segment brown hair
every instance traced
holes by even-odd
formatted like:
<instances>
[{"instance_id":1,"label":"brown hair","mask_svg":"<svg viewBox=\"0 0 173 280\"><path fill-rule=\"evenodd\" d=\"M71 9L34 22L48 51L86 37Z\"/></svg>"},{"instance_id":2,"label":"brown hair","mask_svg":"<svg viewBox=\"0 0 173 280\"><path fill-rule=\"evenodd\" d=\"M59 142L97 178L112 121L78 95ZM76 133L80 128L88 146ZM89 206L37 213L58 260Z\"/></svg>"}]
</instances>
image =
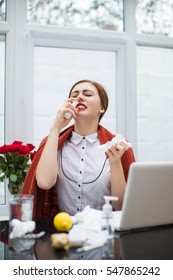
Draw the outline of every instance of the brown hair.
<instances>
[{"instance_id":1,"label":"brown hair","mask_svg":"<svg viewBox=\"0 0 173 280\"><path fill-rule=\"evenodd\" d=\"M97 82L89 80L81 80L77 82L72 86L72 87L69 93L69 97L70 97L73 89L77 84L84 83L89 83L93 85L97 90L100 98L101 104L102 108L103 106L104 112L100 115L99 122L105 113L108 107L108 95L106 91L102 85Z\"/></svg>"}]
</instances>

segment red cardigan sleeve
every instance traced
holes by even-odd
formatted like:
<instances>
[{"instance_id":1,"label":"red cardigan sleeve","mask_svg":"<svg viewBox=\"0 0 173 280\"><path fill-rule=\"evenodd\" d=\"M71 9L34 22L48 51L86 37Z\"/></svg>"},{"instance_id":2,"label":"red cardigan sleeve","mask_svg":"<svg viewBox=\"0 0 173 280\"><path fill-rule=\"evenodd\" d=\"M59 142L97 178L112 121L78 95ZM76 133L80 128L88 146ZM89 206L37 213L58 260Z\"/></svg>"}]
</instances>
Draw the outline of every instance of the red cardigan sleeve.
<instances>
[{"instance_id":1,"label":"red cardigan sleeve","mask_svg":"<svg viewBox=\"0 0 173 280\"><path fill-rule=\"evenodd\" d=\"M131 163L135 162L135 159L134 154L132 148L131 148L127 150L122 157L121 160L123 168L124 174L126 181L127 181L129 170Z\"/></svg>"},{"instance_id":2,"label":"red cardigan sleeve","mask_svg":"<svg viewBox=\"0 0 173 280\"><path fill-rule=\"evenodd\" d=\"M36 168L47 140L46 136L42 141L38 149L37 153L36 153L32 162L29 169L23 185L22 192L24 194L33 194L34 196L33 218L35 219L39 219L45 217L52 217L52 218L59 212L58 203L58 198L56 188L56 186L54 186L49 190L45 190L41 189L37 186L36 175ZM68 138L71 133L72 129L73 131L73 126L71 126L64 130L60 135L59 142L57 142L57 150L60 149L65 140Z\"/></svg>"},{"instance_id":3,"label":"red cardigan sleeve","mask_svg":"<svg viewBox=\"0 0 173 280\"><path fill-rule=\"evenodd\" d=\"M51 190L46 191L41 189L37 186L36 175L36 171L37 165L42 153L47 138L45 138L42 142L31 164L26 177L24 183L22 190L23 195L24 194L32 194L35 196L34 197L33 218L36 220L45 217L54 217L55 215L58 211L58 199L56 190L55 186L50 189Z\"/></svg>"}]
</instances>

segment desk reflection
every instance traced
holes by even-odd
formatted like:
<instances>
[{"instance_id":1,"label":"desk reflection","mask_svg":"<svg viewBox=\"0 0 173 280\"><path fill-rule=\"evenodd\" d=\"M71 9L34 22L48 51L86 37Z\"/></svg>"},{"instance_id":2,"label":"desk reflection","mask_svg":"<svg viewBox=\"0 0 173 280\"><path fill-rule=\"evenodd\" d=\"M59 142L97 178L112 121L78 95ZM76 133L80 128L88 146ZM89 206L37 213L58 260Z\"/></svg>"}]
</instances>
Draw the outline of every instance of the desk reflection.
<instances>
[{"instance_id":1,"label":"desk reflection","mask_svg":"<svg viewBox=\"0 0 173 280\"><path fill-rule=\"evenodd\" d=\"M143 231L127 233L120 236L119 240L120 244L120 250L122 255L122 259L129 260L146 260L144 259L151 260L173 260L173 226L169 227L165 227L145 230Z\"/></svg>"},{"instance_id":2,"label":"desk reflection","mask_svg":"<svg viewBox=\"0 0 173 280\"><path fill-rule=\"evenodd\" d=\"M103 246L89 251L84 251L79 253L76 248L72 248L68 250L62 250L56 249L51 247L50 240L51 239L46 240L43 242L37 242L35 245L35 255L37 259L42 260L47 260L45 259L54 260L60 259L67 260L100 260L107 259L107 260L111 259L115 259L115 240L114 238L108 242Z\"/></svg>"},{"instance_id":3,"label":"desk reflection","mask_svg":"<svg viewBox=\"0 0 173 280\"><path fill-rule=\"evenodd\" d=\"M45 220L43 221L38 221L35 232L46 231L46 235L37 240L32 240L16 239L9 242L4 242L8 236L8 231L4 236L0 235L1 239L0 246L0 259L9 260L54 260L107 260L111 259L122 260L173 260L173 226L168 226L157 228L153 228L146 230L119 233L115 233L115 237L103 246L89 251L78 253L75 248L67 250L59 250L52 247L50 240L50 235L56 231L51 220Z\"/></svg>"}]
</instances>

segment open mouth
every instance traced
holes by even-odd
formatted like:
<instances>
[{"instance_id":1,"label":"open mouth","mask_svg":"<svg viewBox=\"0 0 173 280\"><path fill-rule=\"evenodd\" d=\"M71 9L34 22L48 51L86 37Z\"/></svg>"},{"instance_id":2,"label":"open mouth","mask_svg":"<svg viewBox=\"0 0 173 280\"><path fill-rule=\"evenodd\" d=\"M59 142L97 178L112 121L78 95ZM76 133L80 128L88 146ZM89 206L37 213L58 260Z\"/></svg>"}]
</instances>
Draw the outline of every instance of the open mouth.
<instances>
[{"instance_id":1,"label":"open mouth","mask_svg":"<svg viewBox=\"0 0 173 280\"><path fill-rule=\"evenodd\" d=\"M78 103L76 107L80 110L85 110L87 107L82 103Z\"/></svg>"}]
</instances>

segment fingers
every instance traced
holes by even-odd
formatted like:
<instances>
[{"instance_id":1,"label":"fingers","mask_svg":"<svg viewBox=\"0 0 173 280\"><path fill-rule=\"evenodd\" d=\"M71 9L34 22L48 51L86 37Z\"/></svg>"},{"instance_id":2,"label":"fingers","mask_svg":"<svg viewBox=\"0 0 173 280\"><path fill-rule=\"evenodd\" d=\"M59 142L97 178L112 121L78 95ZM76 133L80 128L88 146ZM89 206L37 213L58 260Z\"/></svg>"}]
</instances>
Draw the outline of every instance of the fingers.
<instances>
[{"instance_id":1,"label":"fingers","mask_svg":"<svg viewBox=\"0 0 173 280\"><path fill-rule=\"evenodd\" d=\"M63 117L67 122L67 120L70 121L72 117L75 118L76 118L77 114L79 110L75 107L77 105L75 104L74 106L73 102L78 100L76 99L78 98L70 98L64 102L64 106L63 107L59 109L59 118L60 116L63 121Z\"/></svg>"},{"instance_id":2,"label":"fingers","mask_svg":"<svg viewBox=\"0 0 173 280\"><path fill-rule=\"evenodd\" d=\"M64 104L65 107L71 104L76 101L78 102L78 98L71 97L65 101L65 106Z\"/></svg>"},{"instance_id":3,"label":"fingers","mask_svg":"<svg viewBox=\"0 0 173 280\"><path fill-rule=\"evenodd\" d=\"M74 106L73 102L78 100L76 99L78 98L69 98L65 103L65 105L63 109L63 115L66 113L70 113L71 115L70 120L71 118L71 117L76 118L77 114L79 110L75 107L76 106L76 103L75 106Z\"/></svg>"},{"instance_id":4,"label":"fingers","mask_svg":"<svg viewBox=\"0 0 173 280\"><path fill-rule=\"evenodd\" d=\"M115 146L114 146L116 150L120 151L124 151L124 152L128 150L129 148L130 147L126 144L122 142L120 143Z\"/></svg>"},{"instance_id":5,"label":"fingers","mask_svg":"<svg viewBox=\"0 0 173 280\"><path fill-rule=\"evenodd\" d=\"M116 145L111 147L111 148L107 150L109 151L106 151L107 156L108 156L111 161L116 161L118 160L123 156L124 152L128 150L129 148L129 146L124 143L120 143Z\"/></svg>"},{"instance_id":6,"label":"fingers","mask_svg":"<svg viewBox=\"0 0 173 280\"><path fill-rule=\"evenodd\" d=\"M77 98L69 98L65 103L64 101L64 106L59 109L56 116L52 126L52 128L58 128L60 130L66 126L70 122L72 118L76 118L79 110L78 109L74 107L72 103L75 101L77 101ZM69 113L66 115L64 114Z\"/></svg>"}]
</instances>

